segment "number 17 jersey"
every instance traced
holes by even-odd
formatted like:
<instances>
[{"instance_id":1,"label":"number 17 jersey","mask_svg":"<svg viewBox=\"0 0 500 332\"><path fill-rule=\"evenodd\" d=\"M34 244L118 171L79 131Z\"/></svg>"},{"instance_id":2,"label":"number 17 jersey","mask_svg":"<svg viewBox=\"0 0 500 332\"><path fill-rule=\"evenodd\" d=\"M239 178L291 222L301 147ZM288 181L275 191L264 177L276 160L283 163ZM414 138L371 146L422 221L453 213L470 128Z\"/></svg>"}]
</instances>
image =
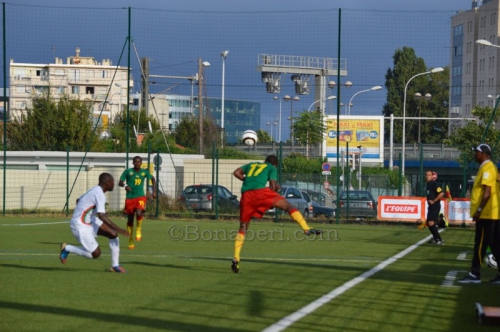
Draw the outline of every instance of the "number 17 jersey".
<instances>
[{"instance_id":1,"label":"number 17 jersey","mask_svg":"<svg viewBox=\"0 0 500 332\"><path fill-rule=\"evenodd\" d=\"M273 180L277 181L278 174L276 167L269 163L254 162L245 165L241 167L245 175L245 179L243 183L241 191L242 193L246 191L251 190L261 189L266 187L269 180Z\"/></svg>"}]
</instances>

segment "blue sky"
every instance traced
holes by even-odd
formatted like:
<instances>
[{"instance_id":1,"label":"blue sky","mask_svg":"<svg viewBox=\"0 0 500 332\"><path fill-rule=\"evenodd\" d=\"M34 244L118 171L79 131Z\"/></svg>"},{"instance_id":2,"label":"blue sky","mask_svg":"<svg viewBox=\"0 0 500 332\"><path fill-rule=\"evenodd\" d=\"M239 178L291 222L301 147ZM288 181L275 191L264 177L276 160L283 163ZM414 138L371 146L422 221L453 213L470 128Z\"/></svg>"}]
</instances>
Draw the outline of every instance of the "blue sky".
<instances>
[{"instance_id":1,"label":"blue sky","mask_svg":"<svg viewBox=\"0 0 500 332\"><path fill-rule=\"evenodd\" d=\"M73 53L76 46L80 47L83 55L95 56L97 60L110 57L117 64L123 44L123 31L126 26L127 11L119 8L131 6L134 44L140 57L146 56L152 59L152 74L190 76L197 72L196 61L200 57L212 64L205 72L207 82L207 96L221 97L221 65L220 51L230 49L226 63L225 98L255 101L261 103L261 129L268 130L267 122L274 122L278 113L278 103L267 93L256 69L258 53L337 58L337 9L342 7L342 37L341 58L347 59L349 75L341 81L351 80L354 86L342 93L342 101L345 105L353 94L376 85L384 86L386 70L392 65L392 56L395 50L404 46L414 47L418 57L423 57L429 67L447 66L449 62L450 17L458 10L471 9L471 0L422 0L418 1L392 0L352 0L346 1L304 0L258 0L246 1L224 0L196 0L168 1L164 0L122 1L17 0L7 3L8 32L15 31L8 36L8 58L14 58L16 62L30 62L43 63L52 62L54 54L64 59ZM387 95L385 90L360 94L354 99L351 115L379 115ZM294 113L307 109L314 100L314 94L312 90L310 95L301 97L294 107ZM285 119L290 110L288 103L282 103L282 138L288 137L288 125ZM282 92L277 96L294 95L294 88L288 76L282 79ZM170 93L190 94L190 85L183 82ZM156 89L160 90L179 83L169 80L157 83ZM13 7L8 4L31 6L27 8ZM42 28L35 24L47 19ZM132 65L135 70L138 66L136 60Z\"/></svg>"}]
</instances>

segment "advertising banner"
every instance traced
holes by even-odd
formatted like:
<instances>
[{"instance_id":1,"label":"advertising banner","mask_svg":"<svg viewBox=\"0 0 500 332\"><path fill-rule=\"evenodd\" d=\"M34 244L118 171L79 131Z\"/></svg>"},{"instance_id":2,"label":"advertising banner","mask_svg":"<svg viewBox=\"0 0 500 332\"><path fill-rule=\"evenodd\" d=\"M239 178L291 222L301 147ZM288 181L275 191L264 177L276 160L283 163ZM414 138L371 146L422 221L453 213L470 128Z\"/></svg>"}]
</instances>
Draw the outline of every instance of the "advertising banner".
<instances>
[{"instance_id":1,"label":"advertising banner","mask_svg":"<svg viewBox=\"0 0 500 332\"><path fill-rule=\"evenodd\" d=\"M472 219L470 216L470 201L453 201L453 200L448 203L448 210L447 217L449 222L454 223L472 223Z\"/></svg>"},{"instance_id":2,"label":"advertising banner","mask_svg":"<svg viewBox=\"0 0 500 332\"><path fill-rule=\"evenodd\" d=\"M378 220L397 221L416 222L425 221L427 216L428 206L426 198L416 197L382 196L379 196L378 201ZM459 225L472 223L472 219L470 216L470 201L467 199L459 199L448 202L445 198L440 201L441 211L450 224L459 224Z\"/></svg>"},{"instance_id":3,"label":"advertising banner","mask_svg":"<svg viewBox=\"0 0 500 332\"><path fill-rule=\"evenodd\" d=\"M378 201L378 219L381 220L408 221L421 221L426 220L424 204L426 204L426 199L419 197L405 197L383 196L379 196Z\"/></svg>"},{"instance_id":4,"label":"advertising banner","mask_svg":"<svg viewBox=\"0 0 500 332\"><path fill-rule=\"evenodd\" d=\"M329 161L336 161L337 155L337 139L339 142L339 156L346 155L347 142L349 142L349 153L361 154L362 160L374 162L383 162L383 150L384 118L381 116L340 116L339 131L337 134L337 117L329 115L326 119L327 132L324 151Z\"/></svg>"}]
</instances>

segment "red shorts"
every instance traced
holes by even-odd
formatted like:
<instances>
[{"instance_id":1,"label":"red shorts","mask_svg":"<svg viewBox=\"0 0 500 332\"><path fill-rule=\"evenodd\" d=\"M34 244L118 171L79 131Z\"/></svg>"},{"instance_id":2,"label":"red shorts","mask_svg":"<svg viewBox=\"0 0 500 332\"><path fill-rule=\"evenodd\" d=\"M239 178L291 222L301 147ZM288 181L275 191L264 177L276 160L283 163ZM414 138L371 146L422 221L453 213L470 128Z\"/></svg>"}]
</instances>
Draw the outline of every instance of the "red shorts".
<instances>
[{"instance_id":1,"label":"red shorts","mask_svg":"<svg viewBox=\"0 0 500 332\"><path fill-rule=\"evenodd\" d=\"M146 196L141 196L143 197L139 197L125 200L125 205L124 212L127 214L134 214L136 209L140 210L145 211L146 207Z\"/></svg>"},{"instance_id":2,"label":"red shorts","mask_svg":"<svg viewBox=\"0 0 500 332\"><path fill-rule=\"evenodd\" d=\"M248 222L254 217L261 218L270 208L274 207L276 202L281 199L285 199L279 193L275 192L270 189L266 187L266 188L254 190L250 190L243 193L240 203L240 222Z\"/></svg>"}]
</instances>

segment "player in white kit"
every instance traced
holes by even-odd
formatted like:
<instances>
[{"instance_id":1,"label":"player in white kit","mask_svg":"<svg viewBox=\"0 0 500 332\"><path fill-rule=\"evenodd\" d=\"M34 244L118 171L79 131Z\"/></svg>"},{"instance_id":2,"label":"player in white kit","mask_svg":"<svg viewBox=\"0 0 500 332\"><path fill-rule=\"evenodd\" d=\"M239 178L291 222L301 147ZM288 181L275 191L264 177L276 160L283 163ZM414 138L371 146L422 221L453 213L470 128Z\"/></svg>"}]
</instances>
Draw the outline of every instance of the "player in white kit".
<instances>
[{"instance_id":1,"label":"player in white kit","mask_svg":"<svg viewBox=\"0 0 500 332\"><path fill-rule=\"evenodd\" d=\"M108 191L113 191L114 185L114 179L110 173L102 173L99 177L99 184L88 191L77 199L77 203L70 224L71 231L82 247L79 247L64 243L61 245L60 260L64 265L70 252L88 258L98 258L101 254L101 250L96 240L97 234L109 238L109 244L111 251L111 265L110 272L127 273L119 264L119 242L118 233L128 237L129 235L128 231L120 228L111 221L107 216L105 212L106 197L105 194Z\"/></svg>"}]
</instances>

